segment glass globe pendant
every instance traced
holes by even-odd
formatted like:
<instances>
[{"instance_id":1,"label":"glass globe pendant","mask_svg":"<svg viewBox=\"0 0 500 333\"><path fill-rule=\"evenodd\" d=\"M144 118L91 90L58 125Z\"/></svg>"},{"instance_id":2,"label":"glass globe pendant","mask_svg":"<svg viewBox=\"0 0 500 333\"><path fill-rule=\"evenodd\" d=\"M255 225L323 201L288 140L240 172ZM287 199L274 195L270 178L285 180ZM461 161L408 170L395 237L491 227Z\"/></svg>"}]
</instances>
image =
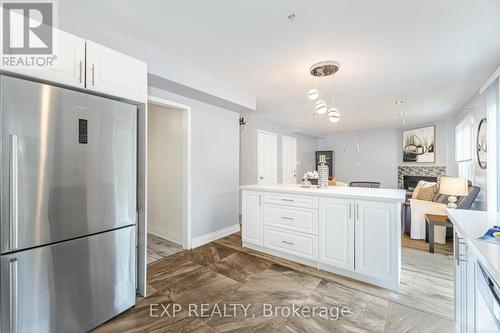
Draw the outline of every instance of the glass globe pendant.
<instances>
[{"instance_id":1,"label":"glass globe pendant","mask_svg":"<svg viewBox=\"0 0 500 333\"><path fill-rule=\"evenodd\" d=\"M325 102L321 100L320 100L316 102L315 107L316 112L321 115L326 113L327 111L327 107Z\"/></svg>"},{"instance_id":2,"label":"glass globe pendant","mask_svg":"<svg viewBox=\"0 0 500 333\"><path fill-rule=\"evenodd\" d=\"M340 115L337 109L335 108L330 108L328 111L328 118L330 122L335 123L339 121L340 119Z\"/></svg>"},{"instance_id":3,"label":"glass globe pendant","mask_svg":"<svg viewBox=\"0 0 500 333\"><path fill-rule=\"evenodd\" d=\"M311 100L315 100L319 97L319 93L317 89L310 89L308 93L308 98Z\"/></svg>"}]
</instances>

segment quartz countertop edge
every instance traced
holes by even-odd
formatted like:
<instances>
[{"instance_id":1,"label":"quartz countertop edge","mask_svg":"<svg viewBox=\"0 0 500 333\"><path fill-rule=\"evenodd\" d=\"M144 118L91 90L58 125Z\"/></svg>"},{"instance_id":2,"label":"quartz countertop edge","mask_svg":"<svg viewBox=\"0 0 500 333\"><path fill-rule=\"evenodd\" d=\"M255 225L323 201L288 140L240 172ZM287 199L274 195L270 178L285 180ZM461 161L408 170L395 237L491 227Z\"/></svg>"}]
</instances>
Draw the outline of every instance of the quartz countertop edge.
<instances>
[{"instance_id":1,"label":"quartz countertop edge","mask_svg":"<svg viewBox=\"0 0 500 333\"><path fill-rule=\"evenodd\" d=\"M254 185L244 185L240 186L240 190L287 193L291 194L320 196L331 197L360 198L386 200L404 202L406 195L406 191L398 189L366 188L339 186L332 186L322 189L316 187L304 188L299 184L282 184L262 185L256 184Z\"/></svg>"},{"instance_id":2,"label":"quartz countertop edge","mask_svg":"<svg viewBox=\"0 0 500 333\"><path fill-rule=\"evenodd\" d=\"M447 214L454 226L464 238L467 244L481 263L491 275L497 284L500 285L500 245L477 239L481 236L485 234L488 229L495 225L500 225L500 213L454 209L446 209Z\"/></svg>"}]
</instances>

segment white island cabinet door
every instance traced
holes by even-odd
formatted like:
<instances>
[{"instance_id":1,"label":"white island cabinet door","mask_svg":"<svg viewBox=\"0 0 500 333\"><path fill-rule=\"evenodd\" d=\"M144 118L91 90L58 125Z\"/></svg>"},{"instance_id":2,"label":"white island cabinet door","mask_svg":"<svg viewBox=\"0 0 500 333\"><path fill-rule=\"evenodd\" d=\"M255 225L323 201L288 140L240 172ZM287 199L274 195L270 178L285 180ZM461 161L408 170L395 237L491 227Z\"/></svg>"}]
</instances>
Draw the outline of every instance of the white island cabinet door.
<instances>
[{"instance_id":1,"label":"white island cabinet door","mask_svg":"<svg viewBox=\"0 0 500 333\"><path fill-rule=\"evenodd\" d=\"M86 57L86 88L90 90L143 103L147 103L147 65L143 62L98 44L91 41L87 41Z\"/></svg>"},{"instance_id":2,"label":"white island cabinet door","mask_svg":"<svg viewBox=\"0 0 500 333\"><path fill-rule=\"evenodd\" d=\"M363 274L379 281L383 283L387 283L387 287L393 285L396 289L399 284L399 274L398 270L400 258L399 253L399 235L400 221L398 211L398 204L388 202L372 200L355 200L355 269L357 273Z\"/></svg>"},{"instance_id":3,"label":"white island cabinet door","mask_svg":"<svg viewBox=\"0 0 500 333\"><path fill-rule=\"evenodd\" d=\"M50 57L50 65L48 62L42 66L19 66L11 67L2 65L3 70L24 75L41 80L79 88L84 88L85 84L85 40L53 27L53 54L47 56ZM44 55L37 58L48 59Z\"/></svg>"},{"instance_id":4,"label":"white island cabinet door","mask_svg":"<svg viewBox=\"0 0 500 333\"><path fill-rule=\"evenodd\" d=\"M353 200L338 198L320 198L319 203L319 259L320 265L323 264L352 271L354 268L354 225L353 214L354 202Z\"/></svg>"},{"instance_id":5,"label":"white island cabinet door","mask_svg":"<svg viewBox=\"0 0 500 333\"><path fill-rule=\"evenodd\" d=\"M247 191L243 191L242 196L242 242L250 243L261 246L263 245L263 195L261 192Z\"/></svg>"}]
</instances>

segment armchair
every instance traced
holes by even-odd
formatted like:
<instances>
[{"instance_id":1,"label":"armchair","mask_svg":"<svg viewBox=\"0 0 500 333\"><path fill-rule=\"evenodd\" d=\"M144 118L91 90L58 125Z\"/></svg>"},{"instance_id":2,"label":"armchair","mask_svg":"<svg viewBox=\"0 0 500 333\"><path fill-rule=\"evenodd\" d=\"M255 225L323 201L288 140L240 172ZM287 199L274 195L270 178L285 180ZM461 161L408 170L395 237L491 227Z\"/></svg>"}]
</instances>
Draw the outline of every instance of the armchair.
<instances>
[{"instance_id":1,"label":"armchair","mask_svg":"<svg viewBox=\"0 0 500 333\"><path fill-rule=\"evenodd\" d=\"M435 201L426 201L414 199L410 199L404 204L403 211L403 231L412 238L419 239L427 239L428 232L426 230L425 214L438 214L445 215L445 209L447 208L448 196L440 194L436 196ZM467 196L458 197L456 209L470 209L480 191L479 187L470 185ZM440 233L445 233L446 238L453 238L453 232L450 228L444 232L445 227L436 227L435 232L435 241L439 243L444 243L445 240ZM415 230L414 235L412 230ZM415 207L415 211L412 209Z\"/></svg>"}]
</instances>

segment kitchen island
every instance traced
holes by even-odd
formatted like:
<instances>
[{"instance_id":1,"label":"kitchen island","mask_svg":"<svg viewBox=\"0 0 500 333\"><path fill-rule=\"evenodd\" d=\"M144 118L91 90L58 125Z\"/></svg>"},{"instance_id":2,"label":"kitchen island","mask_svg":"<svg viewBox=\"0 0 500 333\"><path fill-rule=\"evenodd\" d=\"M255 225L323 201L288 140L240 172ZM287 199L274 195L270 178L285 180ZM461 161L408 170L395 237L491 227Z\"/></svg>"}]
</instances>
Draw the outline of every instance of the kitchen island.
<instances>
[{"instance_id":1,"label":"kitchen island","mask_svg":"<svg viewBox=\"0 0 500 333\"><path fill-rule=\"evenodd\" d=\"M393 290L399 290L401 258L401 204L405 199L405 190L332 186L325 189L312 188L303 188L297 184L274 184L272 185L251 185L241 186L242 196L242 241L244 247L263 252Z\"/></svg>"}]
</instances>

